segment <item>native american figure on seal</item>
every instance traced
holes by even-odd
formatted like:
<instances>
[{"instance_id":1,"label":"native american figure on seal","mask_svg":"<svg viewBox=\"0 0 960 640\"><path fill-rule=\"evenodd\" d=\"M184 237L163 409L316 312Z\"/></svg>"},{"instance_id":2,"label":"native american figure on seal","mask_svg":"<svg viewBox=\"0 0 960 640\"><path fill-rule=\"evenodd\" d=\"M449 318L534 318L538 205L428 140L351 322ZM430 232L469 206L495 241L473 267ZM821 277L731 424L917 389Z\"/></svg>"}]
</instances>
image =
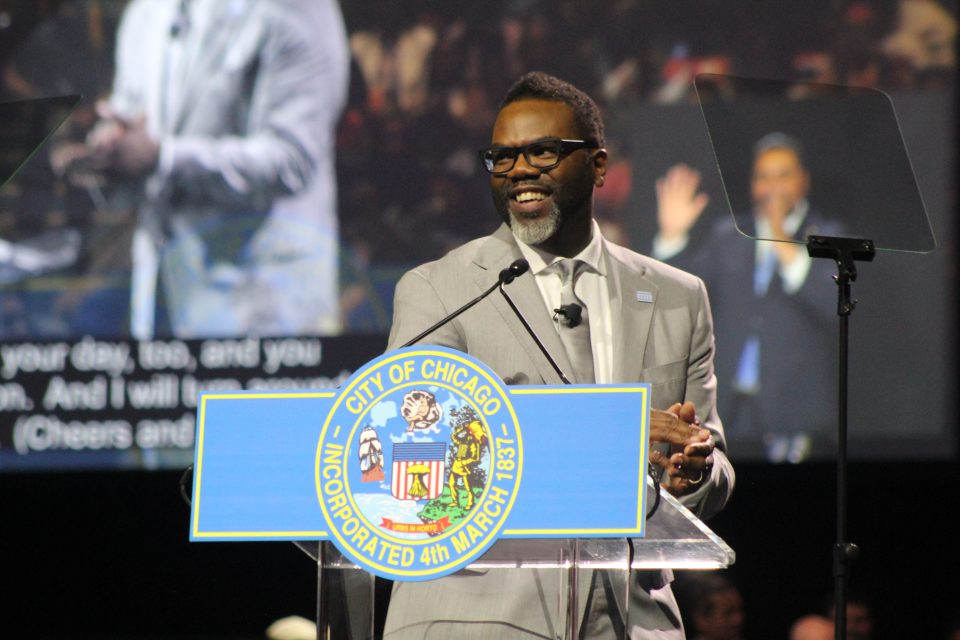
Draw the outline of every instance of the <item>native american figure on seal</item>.
<instances>
[{"instance_id":1,"label":"native american figure on seal","mask_svg":"<svg viewBox=\"0 0 960 640\"><path fill-rule=\"evenodd\" d=\"M479 421L475 420L460 426L452 433L451 438L456 447L453 463L450 470L448 483L452 504L459 506L458 484L462 484L467 496L465 509L470 510L474 503L474 494L469 482L471 467L480 461L482 450L486 437L483 427Z\"/></svg>"}]
</instances>

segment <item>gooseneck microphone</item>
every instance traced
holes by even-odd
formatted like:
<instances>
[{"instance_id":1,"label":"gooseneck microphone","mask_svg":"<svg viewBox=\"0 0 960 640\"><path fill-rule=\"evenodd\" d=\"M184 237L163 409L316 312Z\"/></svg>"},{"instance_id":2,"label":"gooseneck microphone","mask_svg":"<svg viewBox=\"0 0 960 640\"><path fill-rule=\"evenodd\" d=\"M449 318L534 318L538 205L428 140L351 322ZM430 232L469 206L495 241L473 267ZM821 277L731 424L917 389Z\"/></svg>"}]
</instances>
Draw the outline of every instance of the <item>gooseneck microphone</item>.
<instances>
[{"instance_id":1,"label":"gooseneck microphone","mask_svg":"<svg viewBox=\"0 0 960 640\"><path fill-rule=\"evenodd\" d=\"M517 277L529 270L529 263L523 259L518 259L500 271L497 281L488 289L475 298L460 307L415 337L403 344L402 348L411 346L449 322L485 298L496 289L510 283Z\"/></svg>"},{"instance_id":2,"label":"gooseneck microphone","mask_svg":"<svg viewBox=\"0 0 960 640\"><path fill-rule=\"evenodd\" d=\"M499 285L501 293L523 326L564 384L571 385L572 383L565 375L537 335L530 326L523 315L506 292L501 284ZM528 266L524 260L525 265Z\"/></svg>"},{"instance_id":3,"label":"gooseneck microphone","mask_svg":"<svg viewBox=\"0 0 960 640\"><path fill-rule=\"evenodd\" d=\"M529 270L529 262L523 258L516 260L508 267L500 271L498 283L494 287L494 288L502 284L509 284L517 277L518 277ZM488 290L484 295L491 292Z\"/></svg>"}]
</instances>

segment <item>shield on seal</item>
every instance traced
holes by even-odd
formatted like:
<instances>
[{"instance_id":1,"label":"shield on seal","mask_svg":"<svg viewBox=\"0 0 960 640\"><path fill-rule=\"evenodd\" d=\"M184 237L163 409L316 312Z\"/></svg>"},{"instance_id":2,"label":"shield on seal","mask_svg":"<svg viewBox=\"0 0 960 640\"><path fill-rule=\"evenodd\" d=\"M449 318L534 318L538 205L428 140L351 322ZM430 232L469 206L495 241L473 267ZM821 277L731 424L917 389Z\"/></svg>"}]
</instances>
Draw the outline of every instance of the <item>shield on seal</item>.
<instances>
[{"instance_id":1,"label":"shield on seal","mask_svg":"<svg viewBox=\"0 0 960 640\"><path fill-rule=\"evenodd\" d=\"M412 443L394 443L392 453L392 467L391 492L394 497L401 500L432 500L440 496L444 485L445 461L448 444L444 442L414 442Z\"/></svg>"}]
</instances>

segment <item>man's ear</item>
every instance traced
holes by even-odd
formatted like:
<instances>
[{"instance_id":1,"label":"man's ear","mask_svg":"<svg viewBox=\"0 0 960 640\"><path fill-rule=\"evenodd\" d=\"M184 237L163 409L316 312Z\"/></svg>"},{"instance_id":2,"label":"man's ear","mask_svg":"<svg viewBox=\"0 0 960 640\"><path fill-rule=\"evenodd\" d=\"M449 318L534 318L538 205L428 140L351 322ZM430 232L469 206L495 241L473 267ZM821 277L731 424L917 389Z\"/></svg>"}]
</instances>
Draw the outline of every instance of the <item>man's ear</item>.
<instances>
[{"instance_id":1,"label":"man's ear","mask_svg":"<svg viewBox=\"0 0 960 640\"><path fill-rule=\"evenodd\" d=\"M602 148L595 151L593 155L594 182L596 187L601 187L603 186L607 169L607 160L608 154L606 149Z\"/></svg>"}]
</instances>

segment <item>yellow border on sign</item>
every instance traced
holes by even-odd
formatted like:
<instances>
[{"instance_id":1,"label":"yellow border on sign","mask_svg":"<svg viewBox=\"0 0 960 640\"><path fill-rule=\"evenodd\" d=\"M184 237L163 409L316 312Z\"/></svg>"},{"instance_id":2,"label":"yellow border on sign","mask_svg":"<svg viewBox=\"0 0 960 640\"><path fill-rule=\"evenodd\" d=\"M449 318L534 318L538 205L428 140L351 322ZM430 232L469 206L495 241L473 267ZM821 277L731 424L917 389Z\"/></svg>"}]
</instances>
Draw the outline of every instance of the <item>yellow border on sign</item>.
<instances>
[{"instance_id":1,"label":"yellow border on sign","mask_svg":"<svg viewBox=\"0 0 960 640\"><path fill-rule=\"evenodd\" d=\"M646 481L643 451L648 442L649 398L647 387L619 387L587 388L552 387L541 389L536 388L510 389L511 395L535 395L624 393L638 393L642 396L640 446L640 465L638 485L637 522L636 528L596 529L504 529L501 535L524 536L576 536L604 534L624 535L634 533L642 533L645 519L643 508Z\"/></svg>"},{"instance_id":2,"label":"yellow border on sign","mask_svg":"<svg viewBox=\"0 0 960 640\"><path fill-rule=\"evenodd\" d=\"M378 363L379 368L400 359L421 356L434 356L452 359L466 365L488 380L493 386L503 394L504 404L512 419L517 441L518 458L522 460L523 453L522 440L519 423L513 406L509 401L510 394L501 381L496 381L474 361L449 352L425 349L398 353ZM317 454L314 465L316 487L318 491L318 502L327 521L332 521L319 494L321 484L319 474L321 449L320 445L330 425L330 421L342 399L348 396L354 386L367 376L354 378L350 386L340 392L323 425L317 447ZM390 567L385 567L377 563L365 560L364 566L375 568L387 574L409 576L422 576L440 574L453 566L461 565L464 557L474 559L478 554L475 550L443 565L435 565L425 570L407 571ZM483 540L475 545L475 549L482 549L494 538L498 536L514 504L522 474L518 472L509 501L497 526L492 527ZM334 526L331 533L355 556L366 558L343 539Z\"/></svg>"},{"instance_id":3,"label":"yellow border on sign","mask_svg":"<svg viewBox=\"0 0 960 640\"><path fill-rule=\"evenodd\" d=\"M325 539L329 537L329 533L325 531L225 531L221 532L211 531L208 531L194 534L194 538L230 538L247 539L264 538L281 540L282 539L300 540L317 539Z\"/></svg>"},{"instance_id":4,"label":"yellow border on sign","mask_svg":"<svg viewBox=\"0 0 960 640\"><path fill-rule=\"evenodd\" d=\"M275 398L329 398L337 396L339 392L295 392L223 394L204 394L201 399L198 421L197 460L192 507L193 513L193 538L247 538L290 537L296 539L304 537L329 538L329 531L263 531L249 532L237 531L221 532L199 531L199 516L206 404L207 400ZM638 495L642 500L637 504L637 528L597 529L503 529L500 536L575 536L597 534L617 535L643 532L644 519L642 504L646 483L645 470L641 464L638 481ZM513 389L506 387L508 395L524 395L602 393L638 393L642 395L644 406L641 411L641 446L648 441L649 415L648 388L609 387L588 389L570 388ZM515 425L517 420L512 403L509 407ZM518 438L518 450L522 456L522 439ZM320 472L315 461L315 475ZM436 354L450 355L442 352L430 352ZM512 498L509 507L512 511L513 502Z\"/></svg>"},{"instance_id":5,"label":"yellow border on sign","mask_svg":"<svg viewBox=\"0 0 960 640\"><path fill-rule=\"evenodd\" d=\"M328 533L324 531L236 532L238 531L220 532L200 531L199 522L200 510L200 501L204 447L206 405L208 400L267 399L276 399L291 398L295 399L318 398L331 398L337 395L336 390L327 392L268 392L227 394L221 393L202 394L200 402L200 408L198 416L198 426L196 464L193 497L191 506L192 514L192 534L194 538L207 538L211 537L228 538L293 536L308 537L327 537Z\"/></svg>"}]
</instances>

